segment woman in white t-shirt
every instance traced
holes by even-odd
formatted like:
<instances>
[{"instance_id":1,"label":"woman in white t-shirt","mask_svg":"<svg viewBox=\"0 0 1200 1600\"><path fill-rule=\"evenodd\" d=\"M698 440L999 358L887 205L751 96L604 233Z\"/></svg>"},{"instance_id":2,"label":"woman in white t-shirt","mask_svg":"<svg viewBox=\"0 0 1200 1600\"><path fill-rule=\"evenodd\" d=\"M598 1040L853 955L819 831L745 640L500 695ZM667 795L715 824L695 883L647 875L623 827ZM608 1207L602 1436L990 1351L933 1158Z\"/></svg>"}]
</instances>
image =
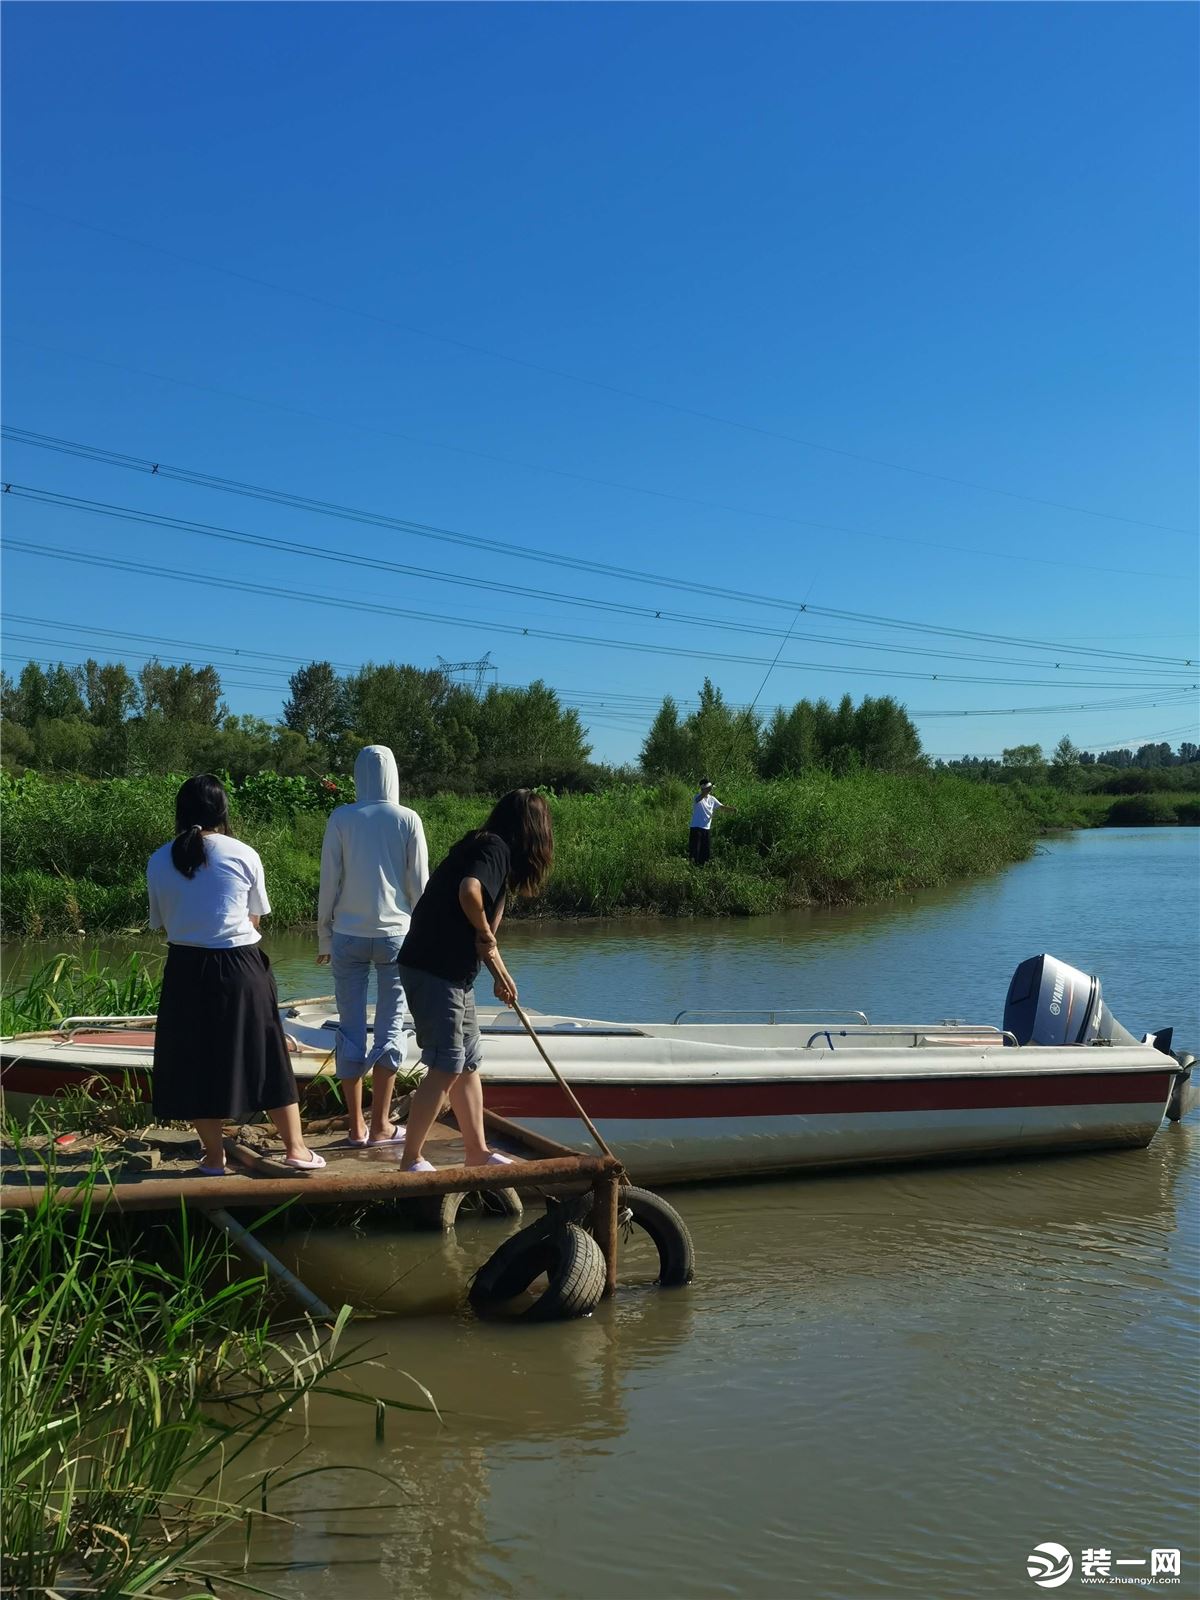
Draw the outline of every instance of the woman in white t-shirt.
<instances>
[{"instance_id":1,"label":"woman in white t-shirt","mask_svg":"<svg viewBox=\"0 0 1200 1600\"><path fill-rule=\"evenodd\" d=\"M176 796L176 838L153 853L146 867L151 927L165 929L169 945L154 1039L153 1110L160 1121L191 1121L202 1144L201 1174L224 1176L223 1125L266 1110L285 1144L285 1164L306 1171L326 1165L304 1145L296 1084L281 1023L275 981L260 941L259 922L270 911L261 861L255 851L230 835L228 797L219 779L206 773L186 780Z\"/></svg>"}]
</instances>

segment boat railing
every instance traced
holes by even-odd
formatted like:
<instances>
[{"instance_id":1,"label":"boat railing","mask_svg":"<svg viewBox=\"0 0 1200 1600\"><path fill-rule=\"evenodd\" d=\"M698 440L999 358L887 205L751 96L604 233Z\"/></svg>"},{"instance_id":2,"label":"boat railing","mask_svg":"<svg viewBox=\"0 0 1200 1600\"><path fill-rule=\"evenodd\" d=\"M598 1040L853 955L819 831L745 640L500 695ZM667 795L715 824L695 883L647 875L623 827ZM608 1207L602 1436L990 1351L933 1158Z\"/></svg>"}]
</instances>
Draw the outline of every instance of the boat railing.
<instances>
[{"instance_id":1,"label":"boat railing","mask_svg":"<svg viewBox=\"0 0 1200 1600\"><path fill-rule=\"evenodd\" d=\"M964 1023L930 1027L873 1025L865 1032L842 1029L818 1029L807 1040L805 1048L811 1048L816 1040L825 1039L830 1049L835 1049L834 1039L844 1039L892 1037L911 1038L913 1045L954 1043L969 1044L984 1036L987 1042L1000 1042L1004 1047L1020 1048L1020 1042L1012 1031L999 1029L992 1025L972 1025Z\"/></svg>"},{"instance_id":2,"label":"boat railing","mask_svg":"<svg viewBox=\"0 0 1200 1600\"><path fill-rule=\"evenodd\" d=\"M54 1032L70 1037L76 1032L84 1029L100 1031L104 1030L152 1027L157 1021L156 1014L127 1015L119 1016L106 1014L93 1016L85 1015L65 1017L55 1028Z\"/></svg>"},{"instance_id":3,"label":"boat railing","mask_svg":"<svg viewBox=\"0 0 1200 1600\"><path fill-rule=\"evenodd\" d=\"M696 1019L766 1015L770 1024L775 1025L777 1018L834 1020L849 1018L859 1022L864 1026L870 1026L867 1014L860 1010L849 1008L824 1007L792 1008L745 1007L741 1008L707 1009L684 1008L673 1017L672 1025L677 1025L685 1017Z\"/></svg>"}]
</instances>

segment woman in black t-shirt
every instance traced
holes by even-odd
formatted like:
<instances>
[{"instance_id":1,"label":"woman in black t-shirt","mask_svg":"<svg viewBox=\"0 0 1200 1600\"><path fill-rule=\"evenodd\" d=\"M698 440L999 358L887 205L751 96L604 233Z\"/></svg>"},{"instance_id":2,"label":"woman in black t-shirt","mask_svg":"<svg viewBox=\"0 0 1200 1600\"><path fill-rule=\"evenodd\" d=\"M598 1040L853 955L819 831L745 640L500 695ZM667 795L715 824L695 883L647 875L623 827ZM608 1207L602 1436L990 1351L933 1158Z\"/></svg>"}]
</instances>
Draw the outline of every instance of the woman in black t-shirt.
<instances>
[{"instance_id":1,"label":"woman in black t-shirt","mask_svg":"<svg viewBox=\"0 0 1200 1600\"><path fill-rule=\"evenodd\" d=\"M553 839L549 808L543 796L521 788L502 797L483 826L460 838L431 876L415 908L399 957L400 972L427 1073L411 1099L402 1164L404 1170L433 1171L422 1155L424 1140L449 1097L464 1143L467 1166L504 1163L508 1159L489 1150L484 1133L482 1091L478 1075L481 1053L473 985L483 963L493 976L495 997L508 1005L517 1000L517 989L501 958L496 938L508 892L529 897L540 891L553 861Z\"/></svg>"}]
</instances>

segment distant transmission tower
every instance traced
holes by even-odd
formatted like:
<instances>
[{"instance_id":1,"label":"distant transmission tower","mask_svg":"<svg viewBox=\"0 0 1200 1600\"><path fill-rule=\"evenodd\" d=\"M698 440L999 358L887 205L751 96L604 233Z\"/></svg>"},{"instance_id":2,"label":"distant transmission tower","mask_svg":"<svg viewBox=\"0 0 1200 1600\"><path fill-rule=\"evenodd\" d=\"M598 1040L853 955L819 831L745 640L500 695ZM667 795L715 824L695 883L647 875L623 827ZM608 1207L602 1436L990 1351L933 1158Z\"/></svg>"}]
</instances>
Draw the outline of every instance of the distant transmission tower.
<instances>
[{"instance_id":1,"label":"distant transmission tower","mask_svg":"<svg viewBox=\"0 0 1200 1600\"><path fill-rule=\"evenodd\" d=\"M481 697L488 682L495 684L498 676L498 667L490 661L490 650L483 657L477 660L454 662L448 661L439 655L439 669L449 681L468 685L476 697Z\"/></svg>"}]
</instances>

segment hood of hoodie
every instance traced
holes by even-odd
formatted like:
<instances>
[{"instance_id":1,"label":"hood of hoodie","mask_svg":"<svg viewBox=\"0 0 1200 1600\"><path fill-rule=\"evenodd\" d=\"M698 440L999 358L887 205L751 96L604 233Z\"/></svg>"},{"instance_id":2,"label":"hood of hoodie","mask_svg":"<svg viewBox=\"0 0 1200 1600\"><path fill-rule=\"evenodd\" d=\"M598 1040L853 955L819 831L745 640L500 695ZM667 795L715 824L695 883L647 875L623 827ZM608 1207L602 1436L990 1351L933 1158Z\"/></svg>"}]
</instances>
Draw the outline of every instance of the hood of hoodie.
<instances>
[{"instance_id":1,"label":"hood of hoodie","mask_svg":"<svg viewBox=\"0 0 1200 1600\"><path fill-rule=\"evenodd\" d=\"M354 769L356 800L359 804L385 802L398 805L400 791L397 765L392 750L384 745L369 745L361 750L356 758Z\"/></svg>"}]
</instances>

